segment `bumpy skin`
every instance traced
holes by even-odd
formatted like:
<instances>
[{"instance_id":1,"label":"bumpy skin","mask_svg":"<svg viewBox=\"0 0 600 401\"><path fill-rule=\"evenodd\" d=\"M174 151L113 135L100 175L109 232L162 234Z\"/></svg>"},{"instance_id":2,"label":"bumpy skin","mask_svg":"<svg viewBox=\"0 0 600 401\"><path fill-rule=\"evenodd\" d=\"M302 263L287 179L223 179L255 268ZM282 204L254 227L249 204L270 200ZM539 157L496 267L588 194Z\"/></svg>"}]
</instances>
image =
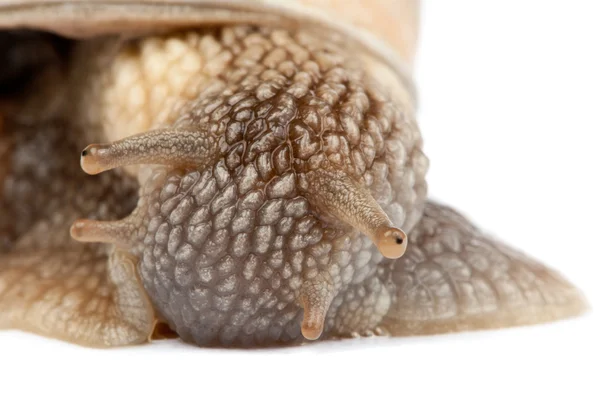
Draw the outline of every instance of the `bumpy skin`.
<instances>
[{"instance_id":1,"label":"bumpy skin","mask_svg":"<svg viewBox=\"0 0 600 401\"><path fill-rule=\"evenodd\" d=\"M343 191L342 179L369 189L392 220L404 228L417 222L426 193L424 179L427 163L416 126L365 71L365 67L335 44L321 41L306 32L291 33L242 27L209 34L221 49L213 57L230 59L218 79L209 80L197 99L188 102L172 128L198 131L217 142L211 164L202 171L157 170L145 185L138 214L142 233L133 253L141 258L140 271L143 282L157 309L182 338L202 344L247 345L287 342L300 339L301 301L306 292L323 292L327 303L332 303L324 331L341 334L371 330L387 311L390 296L374 274L382 257L369 240L338 220L322 196L333 196ZM366 317L357 325L341 320L335 328L336 312L344 295L366 279L369 283L358 312Z\"/></svg>"},{"instance_id":2,"label":"bumpy skin","mask_svg":"<svg viewBox=\"0 0 600 401\"><path fill-rule=\"evenodd\" d=\"M188 32L126 42L109 38L76 45L63 68L58 66L51 85L41 77L36 84L54 90L54 97L26 97L0 140L6 143L11 162L4 162L3 213L0 228L0 309L18 312L0 312L0 325L19 327L89 345L115 345L145 341L152 333L152 322L165 321L182 339L202 345L255 346L295 343L308 339L377 334L403 335L537 323L581 313L585 304L577 290L555 273L484 236L455 212L426 200L426 160L408 92L375 60L355 54L344 45L302 32L241 26ZM107 286L104 311L92 303L99 291L91 285L75 303L64 301L72 291L60 278L48 285L46 267L73 254L114 255L94 272ZM66 335L58 319L48 326L25 312L32 307L51 309L36 291L27 299L9 288L19 282L24 288L55 287L72 324ZM90 147L83 153L82 166L93 174L118 166L142 164L142 169L119 170L84 179L72 169L71 143L115 141L150 129L155 131L111 147ZM384 258L373 241L379 239L373 232L392 223L410 233L407 254L396 260ZM30 142L20 132L21 126L32 119L32 110L63 122L60 142L42 130L48 121L34 121ZM80 241L113 242L115 247L79 245L66 237L66 225L75 217L120 220L112 223L79 222L71 232ZM47 253L46 262L25 260L19 249ZM83 308L94 317L94 326L81 319ZM80 274L89 275L91 262L82 261ZM62 275L77 275L78 263L64 263L73 268ZM35 272L28 282L14 272ZM139 176L139 199L130 191ZM98 337L93 331L103 327L115 328ZM139 286L138 279L153 305L150 309ZM48 153L31 150L32 142Z\"/></svg>"}]
</instances>

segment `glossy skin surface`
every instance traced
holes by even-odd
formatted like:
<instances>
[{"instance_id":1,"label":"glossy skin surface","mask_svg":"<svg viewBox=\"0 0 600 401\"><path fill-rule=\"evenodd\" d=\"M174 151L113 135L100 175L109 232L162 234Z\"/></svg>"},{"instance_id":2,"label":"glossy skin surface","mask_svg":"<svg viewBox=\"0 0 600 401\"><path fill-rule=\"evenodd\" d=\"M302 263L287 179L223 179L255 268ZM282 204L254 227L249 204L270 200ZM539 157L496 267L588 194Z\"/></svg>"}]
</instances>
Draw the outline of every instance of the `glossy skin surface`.
<instances>
[{"instance_id":1,"label":"glossy skin surface","mask_svg":"<svg viewBox=\"0 0 600 401\"><path fill-rule=\"evenodd\" d=\"M144 342L153 335L154 323L164 321L185 340L201 345L264 346L321 338L377 334L410 335L535 323L579 314L585 303L576 289L553 272L487 238L455 212L426 200L426 161L408 90L374 58L359 57L342 43L313 36L310 32L237 26L210 30L194 30L125 42L109 38L76 44L67 57L51 63L32 85L22 98L10 101L16 112L7 116L0 140L10 157L3 158L0 273L0 326L17 327L96 347ZM386 259L385 234L398 227L410 234L399 242L401 258ZM92 141L116 144L87 147L80 162L85 171L100 176L86 177L77 169L77 151ZM114 245L82 245L68 237L68 228L75 218L115 220L109 224L85 219L72 225L71 236L82 242L106 242Z\"/></svg>"}]
</instances>

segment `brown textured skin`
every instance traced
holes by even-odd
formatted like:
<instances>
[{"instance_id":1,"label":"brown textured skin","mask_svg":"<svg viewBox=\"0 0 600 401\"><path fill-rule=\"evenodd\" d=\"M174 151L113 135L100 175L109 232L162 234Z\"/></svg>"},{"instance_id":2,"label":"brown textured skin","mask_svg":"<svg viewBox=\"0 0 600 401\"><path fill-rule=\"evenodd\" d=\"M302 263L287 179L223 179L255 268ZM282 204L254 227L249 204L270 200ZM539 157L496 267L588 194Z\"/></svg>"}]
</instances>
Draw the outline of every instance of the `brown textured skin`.
<instances>
[{"instance_id":1,"label":"brown textured skin","mask_svg":"<svg viewBox=\"0 0 600 401\"><path fill-rule=\"evenodd\" d=\"M362 314L373 315L366 321L353 327L342 321L334 328L337 294L345 294L359 282L374 276L381 256L368 239L358 235L347 225L340 224L318 199L320 193L335 195L341 179L320 176L326 171L342 175L376 193L381 206L398 225L411 227L418 218L425 193L424 175L428 164L420 149L421 139L414 123L395 106L372 78L366 75L362 64L346 57L338 45L320 42L306 32L293 33L240 27L215 33L215 39L223 44L223 51L232 53L230 67L192 102L173 125L173 129L192 127L218 140L219 157L206 169L181 172L159 170L144 187L140 241L134 253L141 258L140 270L143 282L158 311L184 339L202 344L244 345L269 344L300 339L301 301L304 288L321 285L323 279L331 284L326 296L333 302L325 329L339 335L365 331L382 317L387 306L372 303L372 296L366 296ZM373 277L370 286L377 292L384 286ZM246 51L248 42L255 44L252 52Z\"/></svg>"},{"instance_id":2,"label":"brown textured skin","mask_svg":"<svg viewBox=\"0 0 600 401\"><path fill-rule=\"evenodd\" d=\"M203 57L195 80L159 100L160 115L144 109L153 107L151 75L125 82L118 79L121 67L140 71L149 39L126 41L110 38L78 43L61 64L54 62L32 83L26 96L8 98L16 112L5 114L0 146L10 157L1 161L0 269L0 326L16 327L88 345L101 346L143 342L152 335L153 322L164 321L184 340L202 345L257 346L296 343L307 339L377 334L408 335L537 323L581 313L585 304L578 291L555 273L484 236L455 212L426 200L426 161L411 102L399 84L388 86L389 77L375 59L359 57L341 41L325 41L307 31L236 26L169 34L153 43L152 50L167 54L171 37L190 45L185 51L199 51ZM166 137L157 142L148 136L121 148L117 163L138 162L148 147L159 148L140 170L117 170L86 178L78 169L76 155L87 143L112 141L150 129L160 129ZM364 232L372 225L385 224L371 206L374 199L393 223L410 233L407 253L398 260L385 259ZM112 239L116 246L78 244L68 237L68 227L75 218L122 221L96 227L94 239ZM146 83L144 97L120 96L131 84L129 95L139 82ZM81 240L89 234L84 222L71 232ZM157 82L174 77L168 71ZM139 198L134 192L139 172ZM178 57L171 68L185 63Z\"/></svg>"}]
</instances>

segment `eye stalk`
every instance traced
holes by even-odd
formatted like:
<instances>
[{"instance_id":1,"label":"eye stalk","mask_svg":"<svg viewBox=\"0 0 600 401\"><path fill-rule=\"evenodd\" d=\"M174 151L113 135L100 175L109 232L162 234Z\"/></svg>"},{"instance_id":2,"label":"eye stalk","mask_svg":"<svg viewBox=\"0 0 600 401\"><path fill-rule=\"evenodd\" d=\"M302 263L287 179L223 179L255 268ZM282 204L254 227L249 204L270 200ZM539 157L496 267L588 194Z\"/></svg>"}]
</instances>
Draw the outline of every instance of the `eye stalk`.
<instances>
[{"instance_id":1,"label":"eye stalk","mask_svg":"<svg viewBox=\"0 0 600 401\"><path fill-rule=\"evenodd\" d=\"M201 169L211 164L220 153L217 148L217 140L204 132L181 129L160 129L139 134L108 144L93 144L86 147L81 154L81 167L87 174L94 175L119 167L140 164L168 165L181 167L186 166L193 166Z\"/></svg>"},{"instance_id":2,"label":"eye stalk","mask_svg":"<svg viewBox=\"0 0 600 401\"><path fill-rule=\"evenodd\" d=\"M394 259L401 257L406 251L408 239L404 231L396 227L369 191L342 171L329 171L325 169L319 169L310 173L308 179L310 184L307 196L313 204L333 217L355 228L370 238L384 257Z\"/></svg>"},{"instance_id":3,"label":"eye stalk","mask_svg":"<svg viewBox=\"0 0 600 401\"><path fill-rule=\"evenodd\" d=\"M161 129L138 134L109 144L93 144L88 146L82 151L80 163L82 168L87 174L94 175L119 167L140 164L164 165L181 167L192 166L201 169L212 164L219 155L215 138L201 131L178 129ZM89 220L78 220L71 227L70 231L72 238L80 242L98 242L126 246L131 246L138 222L134 213L124 220L109 222Z\"/></svg>"}]
</instances>

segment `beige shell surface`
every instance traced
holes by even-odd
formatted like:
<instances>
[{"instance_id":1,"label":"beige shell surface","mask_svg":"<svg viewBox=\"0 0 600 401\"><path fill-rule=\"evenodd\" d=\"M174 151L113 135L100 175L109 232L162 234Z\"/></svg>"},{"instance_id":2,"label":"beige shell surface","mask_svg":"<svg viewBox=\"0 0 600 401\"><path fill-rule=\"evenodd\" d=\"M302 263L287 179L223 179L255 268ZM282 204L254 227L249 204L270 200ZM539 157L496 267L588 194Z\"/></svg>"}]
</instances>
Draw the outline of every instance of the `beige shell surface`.
<instances>
[{"instance_id":1,"label":"beige shell surface","mask_svg":"<svg viewBox=\"0 0 600 401\"><path fill-rule=\"evenodd\" d=\"M82 38L104 34L140 35L146 32L192 26L231 23L245 23L286 27L307 26L328 36L337 35L344 40L350 40L362 45L363 49L382 58L402 76L411 72L417 36L419 0L360 0L349 2L341 0L174 0L161 1L147 0L74 0L66 1L6 0L0 2L0 29L24 28L45 30L76 38Z\"/></svg>"}]
</instances>

